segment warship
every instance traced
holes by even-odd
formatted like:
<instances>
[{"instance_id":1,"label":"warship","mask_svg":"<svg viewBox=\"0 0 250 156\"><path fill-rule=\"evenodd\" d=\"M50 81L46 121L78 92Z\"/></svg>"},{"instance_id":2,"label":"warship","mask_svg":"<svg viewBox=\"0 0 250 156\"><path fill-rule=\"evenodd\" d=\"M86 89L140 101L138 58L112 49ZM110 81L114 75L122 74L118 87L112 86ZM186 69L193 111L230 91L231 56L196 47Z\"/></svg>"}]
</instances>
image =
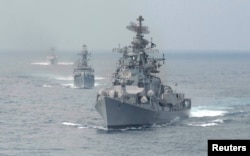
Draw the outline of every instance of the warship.
<instances>
[{"instance_id":1,"label":"warship","mask_svg":"<svg viewBox=\"0 0 250 156\"><path fill-rule=\"evenodd\" d=\"M87 46L85 45L83 45L83 47L82 51L77 54L80 56L80 59L77 61L76 66L73 72L74 78L74 84L76 87L89 89L94 87L95 80L94 73L94 69L88 64L89 58L91 54L90 53L87 49Z\"/></svg>"},{"instance_id":2,"label":"warship","mask_svg":"<svg viewBox=\"0 0 250 156\"><path fill-rule=\"evenodd\" d=\"M49 55L47 56L47 60L49 64L53 65L57 64L58 60L58 57L54 54L54 50L56 49L52 48L51 49L51 55Z\"/></svg>"},{"instance_id":3,"label":"warship","mask_svg":"<svg viewBox=\"0 0 250 156\"><path fill-rule=\"evenodd\" d=\"M159 69L164 63L165 59L164 55L158 58L154 58L152 55L160 50L155 49L156 45L151 41L144 39L144 35L149 33L148 27L143 25L142 26L143 17L139 15L138 24L131 22L127 29L137 33L130 45L123 48L116 48L112 50L123 55L119 60L116 70L112 76L112 84L110 87L98 90L95 108L104 121L105 126L109 129L126 128L130 127L147 126L155 124L163 124L168 123L179 118L184 118L188 117L191 109L191 98L185 98L184 93L178 93L169 86L163 84L160 78L156 75L160 72Z\"/></svg>"}]
</instances>

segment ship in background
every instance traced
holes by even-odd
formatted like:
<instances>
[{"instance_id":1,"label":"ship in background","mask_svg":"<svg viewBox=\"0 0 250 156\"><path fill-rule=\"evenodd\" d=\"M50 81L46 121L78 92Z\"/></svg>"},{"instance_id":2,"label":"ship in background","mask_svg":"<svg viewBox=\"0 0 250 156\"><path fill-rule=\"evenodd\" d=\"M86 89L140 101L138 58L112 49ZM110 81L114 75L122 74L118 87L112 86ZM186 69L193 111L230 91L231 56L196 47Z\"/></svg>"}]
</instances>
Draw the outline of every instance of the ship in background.
<instances>
[{"instance_id":1,"label":"ship in background","mask_svg":"<svg viewBox=\"0 0 250 156\"><path fill-rule=\"evenodd\" d=\"M75 67L73 72L74 78L74 85L79 88L84 88L89 89L94 87L95 81L94 70L89 64L89 62L91 54L87 49L87 47L84 43L82 51L78 53L79 57L79 59L76 63L76 67Z\"/></svg>"},{"instance_id":2,"label":"ship in background","mask_svg":"<svg viewBox=\"0 0 250 156\"><path fill-rule=\"evenodd\" d=\"M140 15L138 19L138 24L131 22L127 29L137 33L132 42L132 45L121 48L120 47L112 50L122 54L122 56L118 62L118 66L112 77L112 87L101 89L97 94L97 98L95 108L102 118L107 128L122 128L167 123L178 118L183 118L188 117L191 109L191 99L185 97L183 93L178 93L169 86L164 84L156 73L160 73L159 69L165 61L164 55L159 58L155 58L152 54L159 50L155 49L156 45L151 41L144 39L144 35L149 33L148 27L142 25L143 18Z\"/></svg>"},{"instance_id":3,"label":"ship in background","mask_svg":"<svg viewBox=\"0 0 250 156\"><path fill-rule=\"evenodd\" d=\"M47 56L47 60L50 65L54 65L58 63L58 56L57 56L54 54L55 48L51 48L51 54Z\"/></svg>"}]
</instances>

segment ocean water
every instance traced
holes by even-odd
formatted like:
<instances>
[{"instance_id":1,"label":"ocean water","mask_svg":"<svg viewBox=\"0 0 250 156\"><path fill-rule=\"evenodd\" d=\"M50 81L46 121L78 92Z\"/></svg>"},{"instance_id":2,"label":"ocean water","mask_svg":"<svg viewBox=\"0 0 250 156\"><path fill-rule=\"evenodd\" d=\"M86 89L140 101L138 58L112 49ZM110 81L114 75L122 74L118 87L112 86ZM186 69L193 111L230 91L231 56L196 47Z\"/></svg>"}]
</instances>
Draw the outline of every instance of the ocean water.
<instances>
[{"instance_id":1,"label":"ocean water","mask_svg":"<svg viewBox=\"0 0 250 156\"><path fill-rule=\"evenodd\" d=\"M165 83L171 85L173 89L184 93L192 99L192 108L190 117L186 119L178 119L163 125L155 125L147 128L143 127L108 131L104 126L101 118L94 108L97 90L110 85L110 76L115 69L116 59L120 56L111 52L92 53L92 64L95 69L96 77L95 89L81 89L74 87L72 73L74 68L73 64L76 54L72 52L57 53L59 60L58 65L48 65L46 61L46 54L42 53L10 52L2 52L0 59L1 64L0 69L0 156L78 156L82 155L91 156L135 156L139 155L150 156L154 155L185 156L198 156L207 155L207 139L250 139L250 54L225 53L194 53L190 52L180 53L165 53L166 60L159 75Z\"/></svg>"}]
</instances>

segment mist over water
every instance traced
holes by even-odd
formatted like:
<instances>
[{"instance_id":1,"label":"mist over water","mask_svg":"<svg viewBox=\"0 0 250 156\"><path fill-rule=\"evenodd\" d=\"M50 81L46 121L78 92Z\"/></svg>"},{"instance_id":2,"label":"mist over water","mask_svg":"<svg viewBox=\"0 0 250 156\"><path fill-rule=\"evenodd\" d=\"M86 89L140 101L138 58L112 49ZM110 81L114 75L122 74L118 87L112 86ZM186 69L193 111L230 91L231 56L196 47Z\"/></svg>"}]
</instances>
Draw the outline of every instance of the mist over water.
<instances>
[{"instance_id":1,"label":"mist over water","mask_svg":"<svg viewBox=\"0 0 250 156\"><path fill-rule=\"evenodd\" d=\"M212 53L208 54L182 53L165 53L166 60L159 75L164 83L172 86L173 90L184 93L192 99L192 110L189 118L181 120L177 118L170 123L148 127L131 128L108 131L104 126L103 121L94 107L98 90L111 84L110 78L116 67L116 61L119 55L111 52L92 53L92 65L95 70L95 87L91 89L80 89L73 86L73 73L75 57L75 52L60 52L59 57L59 64L50 66L46 61L46 55L29 53L15 54L4 54L0 59L0 97L0 155L25 155L29 156L40 155L142 155L207 155L207 139L249 139L250 119L250 55L242 54Z\"/></svg>"}]
</instances>

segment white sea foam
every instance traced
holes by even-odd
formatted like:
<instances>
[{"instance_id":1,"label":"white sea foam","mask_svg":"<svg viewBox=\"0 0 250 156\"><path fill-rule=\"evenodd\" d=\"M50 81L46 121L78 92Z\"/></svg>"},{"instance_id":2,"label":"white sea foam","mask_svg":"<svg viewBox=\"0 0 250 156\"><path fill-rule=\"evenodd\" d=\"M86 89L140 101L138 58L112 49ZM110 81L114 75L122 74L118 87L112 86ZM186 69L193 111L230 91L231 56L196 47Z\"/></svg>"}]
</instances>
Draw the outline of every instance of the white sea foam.
<instances>
[{"instance_id":1,"label":"white sea foam","mask_svg":"<svg viewBox=\"0 0 250 156\"><path fill-rule=\"evenodd\" d=\"M88 129L90 127L86 126L80 126L77 128L82 129Z\"/></svg>"},{"instance_id":2,"label":"white sea foam","mask_svg":"<svg viewBox=\"0 0 250 156\"><path fill-rule=\"evenodd\" d=\"M51 65L47 62L32 62L34 63L30 63L33 65Z\"/></svg>"},{"instance_id":3,"label":"white sea foam","mask_svg":"<svg viewBox=\"0 0 250 156\"><path fill-rule=\"evenodd\" d=\"M224 123L224 120L222 119L215 119L217 120L213 120L210 122L219 123Z\"/></svg>"},{"instance_id":4,"label":"white sea foam","mask_svg":"<svg viewBox=\"0 0 250 156\"><path fill-rule=\"evenodd\" d=\"M101 130L109 130L105 127L101 126L93 126L90 128Z\"/></svg>"},{"instance_id":5,"label":"white sea foam","mask_svg":"<svg viewBox=\"0 0 250 156\"><path fill-rule=\"evenodd\" d=\"M192 110L191 108L191 113L190 117L211 117L218 116L222 116L227 113L227 111L219 110L211 110L207 109L193 108Z\"/></svg>"},{"instance_id":6,"label":"white sea foam","mask_svg":"<svg viewBox=\"0 0 250 156\"><path fill-rule=\"evenodd\" d=\"M70 126L82 126L80 124L76 123L66 122L62 122L63 125Z\"/></svg>"},{"instance_id":7,"label":"white sea foam","mask_svg":"<svg viewBox=\"0 0 250 156\"><path fill-rule=\"evenodd\" d=\"M82 129L92 129L105 130L105 131L108 130L106 127L98 126L80 126L77 128Z\"/></svg>"},{"instance_id":8,"label":"white sea foam","mask_svg":"<svg viewBox=\"0 0 250 156\"><path fill-rule=\"evenodd\" d=\"M71 76L56 76L58 77L54 77L54 79L59 80L72 81L73 79L73 77Z\"/></svg>"},{"instance_id":9,"label":"white sea foam","mask_svg":"<svg viewBox=\"0 0 250 156\"><path fill-rule=\"evenodd\" d=\"M78 123L66 122L62 122L63 125L69 126L76 127L80 129L94 129L103 130L107 131L108 129L106 127L100 126L84 126Z\"/></svg>"},{"instance_id":10,"label":"white sea foam","mask_svg":"<svg viewBox=\"0 0 250 156\"><path fill-rule=\"evenodd\" d=\"M64 87L69 88L79 88L75 86L74 85L73 83L69 83L67 84L60 84Z\"/></svg>"},{"instance_id":11,"label":"white sea foam","mask_svg":"<svg viewBox=\"0 0 250 156\"><path fill-rule=\"evenodd\" d=\"M43 84L43 87L47 88L51 88L52 86L47 84Z\"/></svg>"},{"instance_id":12,"label":"white sea foam","mask_svg":"<svg viewBox=\"0 0 250 156\"><path fill-rule=\"evenodd\" d=\"M186 125L198 127L202 127L215 126L219 124L217 123L200 123L198 124L188 124Z\"/></svg>"},{"instance_id":13,"label":"white sea foam","mask_svg":"<svg viewBox=\"0 0 250 156\"><path fill-rule=\"evenodd\" d=\"M192 123L186 124L190 126L207 127L210 126L215 126L221 123L224 123L224 120L222 119L215 119L217 120L213 120L206 123Z\"/></svg>"},{"instance_id":14,"label":"white sea foam","mask_svg":"<svg viewBox=\"0 0 250 156\"><path fill-rule=\"evenodd\" d=\"M219 124L216 123L203 123L205 124L200 124L201 128L202 127L215 126Z\"/></svg>"},{"instance_id":15,"label":"white sea foam","mask_svg":"<svg viewBox=\"0 0 250 156\"><path fill-rule=\"evenodd\" d=\"M95 77L95 80L102 80L107 78L101 77Z\"/></svg>"},{"instance_id":16,"label":"white sea foam","mask_svg":"<svg viewBox=\"0 0 250 156\"><path fill-rule=\"evenodd\" d=\"M58 62L58 65L73 65L75 63L71 62Z\"/></svg>"},{"instance_id":17,"label":"white sea foam","mask_svg":"<svg viewBox=\"0 0 250 156\"><path fill-rule=\"evenodd\" d=\"M48 62L33 62L30 64L37 65L52 65ZM71 62L58 62L57 65L72 65L75 63Z\"/></svg>"},{"instance_id":18,"label":"white sea foam","mask_svg":"<svg viewBox=\"0 0 250 156\"><path fill-rule=\"evenodd\" d=\"M97 83L97 82L93 85L95 86L106 85L102 83Z\"/></svg>"}]
</instances>

